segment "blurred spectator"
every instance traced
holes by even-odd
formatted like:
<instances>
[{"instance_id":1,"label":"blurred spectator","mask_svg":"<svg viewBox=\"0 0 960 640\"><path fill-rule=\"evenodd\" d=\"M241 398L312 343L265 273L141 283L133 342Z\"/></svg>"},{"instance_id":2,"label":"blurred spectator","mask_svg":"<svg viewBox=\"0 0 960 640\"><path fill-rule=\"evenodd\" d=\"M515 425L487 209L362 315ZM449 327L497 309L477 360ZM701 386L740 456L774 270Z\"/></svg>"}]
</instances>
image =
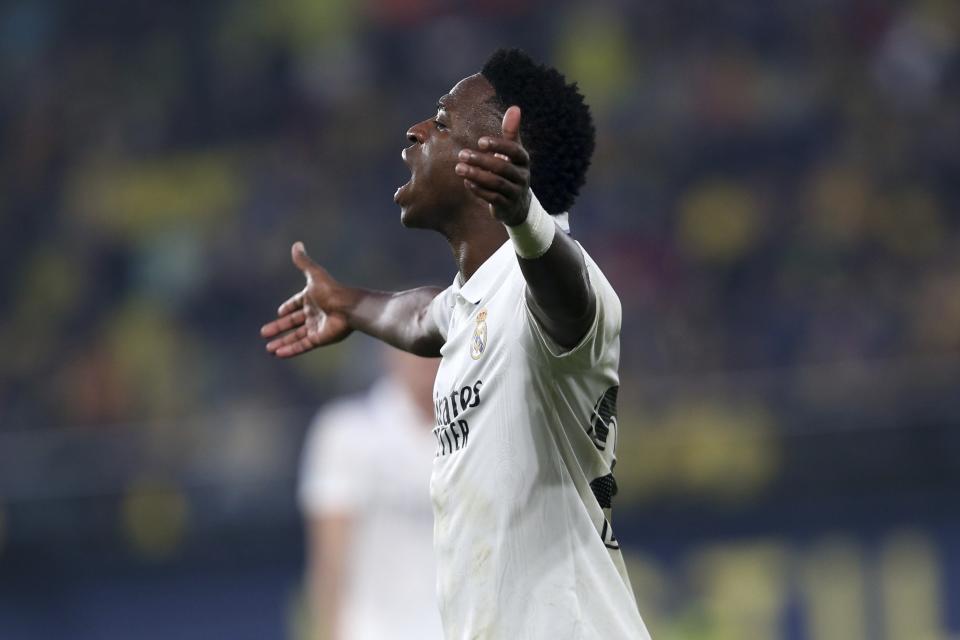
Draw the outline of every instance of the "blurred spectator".
<instances>
[{"instance_id":1,"label":"blurred spectator","mask_svg":"<svg viewBox=\"0 0 960 640\"><path fill-rule=\"evenodd\" d=\"M386 373L367 394L333 402L317 415L309 432L301 469L300 502L307 524L308 583L315 636L318 640L428 640L442 637L436 600L436 577L432 546L433 516L428 493L432 456L435 449L432 389L439 361L390 350L384 359Z\"/></svg>"}]
</instances>

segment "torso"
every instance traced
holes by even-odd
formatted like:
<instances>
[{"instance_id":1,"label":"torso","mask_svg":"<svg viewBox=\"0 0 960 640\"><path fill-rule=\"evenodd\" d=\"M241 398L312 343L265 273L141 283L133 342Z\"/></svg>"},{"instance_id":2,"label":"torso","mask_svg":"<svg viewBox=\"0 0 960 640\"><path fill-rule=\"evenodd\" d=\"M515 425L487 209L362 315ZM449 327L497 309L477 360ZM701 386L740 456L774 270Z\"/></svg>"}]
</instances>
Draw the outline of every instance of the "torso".
<instances>
[{"instance_id":1,"label":"torso","mask_svg":"<svg viewBox=\"0 0 960 640\"><path fill-rule=\"evenodd\" d=\"M615 402L618 385L620 303L596 265L586 259L598 300L598 322L581 344L562 356L544 335L525 304L525 283L510 244L505 244L462 288L455 285L443 294L449 305L449 321L434 393L437 412L436 446L431 487L435 518L434 543L439 568L438 588L445 635L451 640L463 638L648 638L637 610L610 521L609 501L616 434Z\"/></svg>"}]
</instances>

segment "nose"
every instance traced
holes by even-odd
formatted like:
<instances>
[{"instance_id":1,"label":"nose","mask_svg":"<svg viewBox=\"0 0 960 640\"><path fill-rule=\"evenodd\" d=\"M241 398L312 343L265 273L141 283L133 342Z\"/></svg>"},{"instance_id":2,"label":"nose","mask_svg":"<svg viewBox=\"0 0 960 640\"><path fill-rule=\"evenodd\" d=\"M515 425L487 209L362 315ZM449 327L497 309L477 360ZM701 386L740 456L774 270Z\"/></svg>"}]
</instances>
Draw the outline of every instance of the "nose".
<instances>
[{"instance_id":1,"label":"nose","mask_svg":"<svg viewBox=\"0 0 960 640\"><path fill-rule=\"evenodd\" d=\"M407 132L407 139L412 143L423 143L425 139L425 134L423 124L425 123L421 122L410 127Z\"/></svg>"}]
</instances>

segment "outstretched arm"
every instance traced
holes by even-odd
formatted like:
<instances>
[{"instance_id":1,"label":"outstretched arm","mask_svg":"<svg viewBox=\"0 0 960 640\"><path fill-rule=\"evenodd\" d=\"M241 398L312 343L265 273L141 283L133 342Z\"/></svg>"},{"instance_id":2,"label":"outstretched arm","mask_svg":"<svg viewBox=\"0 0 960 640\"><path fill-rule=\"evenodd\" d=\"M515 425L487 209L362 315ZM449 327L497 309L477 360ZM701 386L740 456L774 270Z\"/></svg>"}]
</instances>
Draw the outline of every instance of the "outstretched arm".
<instances>
[{"instance_id":1,"label":"outstretched arm","mask_svg":"<svg viewBox=\"0 0 960 640\"><path fill-rule=\"evenodd\" d=\"M557 232L552 218L539 207L531 207L529 156L519 139L520 108L512 105L503 116L502 137L481 137L478 142L478 150L466 149L460 152L456 173L462 176L468 189L489 204L492 215L505 224L514 241L520 267L528 287L528 301L533 314L553 340L563 347L572 348L579 342L591 327L596 310L596 298L590 282L582 252L577 244L563 232Z\"/></svg>"},{"instance_id":2,"label":"outstretched arm","mask_svg":"<svg viewBox=\"0 0 960 640\"><path fill-rule=\"evenodd\" d=\"M298 242L292 246L292 261L305 274L306 287L282 304L278 310L278 318L260 328L262 337L269 340L266 346L269 352L281 358L292 357L313 349L341 341L355 330L366 333L400 349L422 356L437 357L444 341L439 329L429 313L430 303L443 290L436 287L424 287L402 292L384 292L345 287L336 281L321 267L309 258L302 243Z\"/></svg>"}]
</instances>

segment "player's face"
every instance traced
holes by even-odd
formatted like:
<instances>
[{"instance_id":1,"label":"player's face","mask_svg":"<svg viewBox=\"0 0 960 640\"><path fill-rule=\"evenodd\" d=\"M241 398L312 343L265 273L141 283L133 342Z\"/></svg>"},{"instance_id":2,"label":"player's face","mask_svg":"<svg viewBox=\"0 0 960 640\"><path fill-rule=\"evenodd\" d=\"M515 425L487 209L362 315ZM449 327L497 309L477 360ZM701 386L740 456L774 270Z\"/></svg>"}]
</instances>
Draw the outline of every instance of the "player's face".
<instances>
[{"instance_id":1,"label":"player's face","mask_svg":"<svg viewBox=\"0 0 960 640\"><path fill-rule=\"evenodd\" d=\"M402 157L411 170L411 179L396 191L394 199L401 209L401 221L407 227L443 230L476 198L466 190L462 178L454 171L459 151L465 147L476 148L479 137L496 133L495 125L499 122L497 110L489 101L494 95L493 88L482 75L476 74L459 81L449 93L440 98L435 116L411 126L407 133L411 145L403 150Z\"/></svg>"}]
</instances>

